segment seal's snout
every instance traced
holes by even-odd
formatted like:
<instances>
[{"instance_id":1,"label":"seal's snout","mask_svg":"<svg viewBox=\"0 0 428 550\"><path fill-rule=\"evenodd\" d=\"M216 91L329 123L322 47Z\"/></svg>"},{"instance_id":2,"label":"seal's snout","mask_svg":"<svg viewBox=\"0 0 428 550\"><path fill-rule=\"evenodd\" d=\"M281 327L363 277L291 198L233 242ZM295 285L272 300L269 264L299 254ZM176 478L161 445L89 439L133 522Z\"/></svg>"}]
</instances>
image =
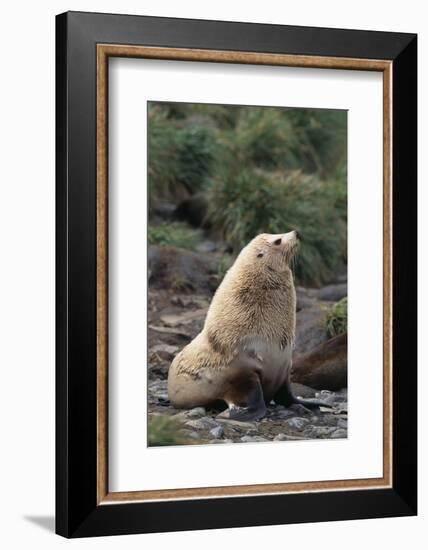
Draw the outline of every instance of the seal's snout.
<instances>
[{"instance_id":1,"label":"seal's snout","mask_svg":"<svg viewBox=\"0 0 428 550\"><path fill-rule=\"evenodd\" d=\"M295 236L296 239L300 241L302 240L301 234L298 230L294 230Z\"/></svg>"}]
</instances>

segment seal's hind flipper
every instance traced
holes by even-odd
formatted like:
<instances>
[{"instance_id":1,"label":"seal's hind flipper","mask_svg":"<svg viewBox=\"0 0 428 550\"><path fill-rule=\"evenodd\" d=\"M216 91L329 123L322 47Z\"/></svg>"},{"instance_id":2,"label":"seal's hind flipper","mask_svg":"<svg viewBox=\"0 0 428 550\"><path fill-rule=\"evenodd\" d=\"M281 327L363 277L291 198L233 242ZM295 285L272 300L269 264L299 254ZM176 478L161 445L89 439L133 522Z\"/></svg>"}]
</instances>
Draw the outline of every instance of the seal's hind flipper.
<instances>
[{"instance_id":1,"label":"seal's hind flipper","mask_svg":"<svg viewBox=\"0 0 428 550\"><path fill-rule=\"evenodd\" d=\"M321 400L317 399L305 399L298 397L293 398L295 399L294 403L296 404L300 404L308 408L313 408L324 407L332 409L334 408L333 406Z\"/></svg>"},{"instance_id":2,"label":"seal's hind flipper","mask_svg":"<svg viewBox=\"0 0 428 550\"><path fill-rule=\"evenodd\" d=\"M228 404L228 409L219 414L218 418L222 418L245 422L250 421L259 420L265 416L267 410L259 377L256 373L247 374L245 383L239 388L234 388L233 395L227 400Z\"/></svg>"},{"instance_id":3,"label":"seal's hind flipper","mask_svg":"<svg viewBox=\"0 0 428 550\"><path fill-rule=\"evenodd\" d=\"M316 408L321 406L332 409L333 406L319 399L305 399L298 397L294 396L291 387L289 379L288 379L273 398L276 404L282 405L288 407L293 404L300 404L308 408Z\"/></svg>"}]
</instances>

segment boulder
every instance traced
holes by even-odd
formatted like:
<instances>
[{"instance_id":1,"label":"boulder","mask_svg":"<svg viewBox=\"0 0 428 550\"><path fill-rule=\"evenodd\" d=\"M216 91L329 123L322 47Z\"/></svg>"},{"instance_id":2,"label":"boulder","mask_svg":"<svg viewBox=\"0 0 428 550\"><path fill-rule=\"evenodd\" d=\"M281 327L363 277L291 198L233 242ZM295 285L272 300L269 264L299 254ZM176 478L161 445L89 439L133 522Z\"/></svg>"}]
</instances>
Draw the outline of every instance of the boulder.
<instances>
[{"instance_id":1,"label":"boulder","mask_svg":"<svg viewBox=\"0 0 428 550\"><path fill-rule=\"evenodd\" d=\"M316 290L312 289L309 289L302 287L297 286L296 289L296 307L297 311L307 308L314 307L316 304L317 299L315 295Z\"/></svg>"},{"instance_id":2,"label":"boulder","mask_svg":"<svg viewBox=\"0 0 428 550\"><path fill-rule=\"evenodd\" d=\"M291 377L293 382L301 384L317 389L338 390L347 386L347 334L342 334L320 344L310 351L300 356L294 360Z\"/></svg>"},{"instance_id":3,"label":"boulder","mask_svg":"<svg viewBox=\"0 0 428 550\"><path fill-rule=\"evenodd\" d=\"M325 319L327 314L330 309L330 304L315 301L312 306L301 309L296 316L296 335L294 353L295 358L307 352L328 339L325 324Z\"/></svg>"},{"instance_id":4,"label":"boulder","mask_svg":"<svg viewBox=\"0 0 428 550\"><path fill-rule=\"evenodd\" d=\"M337 302L346 296L347 296L347 281L335 284L331 284L320 288L307 288L299 286L296 287L297 309L298 311L307 307L312 307L316 301Z\"/></svg>"},{"instance_id":5,"label":"boulder","mask_svg":"<svg viewBox=\"0 0 428 550\"><path fill-rule=\"evenodd\" d=\"M319 300L337 302L343 298L347 296L347 283L341 283L339 284L334 284L323 287L319 289L317 293L317 297Z\"/></svg>"},{"instance_id":6,"label":"boulder","mask_svg":"<svg viewBox=\"0 0 428 550\"><path fill-rule=\"evenodd\" d=\"M178 249L168 246L161 246L151 245L148 249L148 260L149 282L151 287L159 289L165 288L180 291L188 291L212 294L218 283L216 275L217 271L216 261L206 255L198 254L182 249Z\"/></svg>"}]
</instances>

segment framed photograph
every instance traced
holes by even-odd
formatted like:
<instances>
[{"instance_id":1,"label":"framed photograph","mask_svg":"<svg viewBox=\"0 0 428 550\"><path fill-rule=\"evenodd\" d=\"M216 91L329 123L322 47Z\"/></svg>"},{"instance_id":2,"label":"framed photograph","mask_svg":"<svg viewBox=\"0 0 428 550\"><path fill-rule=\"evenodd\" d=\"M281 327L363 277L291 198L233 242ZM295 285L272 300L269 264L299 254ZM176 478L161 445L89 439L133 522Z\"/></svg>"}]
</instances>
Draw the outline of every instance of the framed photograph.
<instances>
[{"instance_id":1,"label":"framed photograph","mask_svg":"<svg viewBox=\"0 0 428 550\"><path fill-rule=\"evenodd\" d=\"M57 337L56 398L56 531L64 537L75 537L416 515L417 511L416 246L417 36L410 34L70 12L56 16Z\"/></svg>"}]
</instances>

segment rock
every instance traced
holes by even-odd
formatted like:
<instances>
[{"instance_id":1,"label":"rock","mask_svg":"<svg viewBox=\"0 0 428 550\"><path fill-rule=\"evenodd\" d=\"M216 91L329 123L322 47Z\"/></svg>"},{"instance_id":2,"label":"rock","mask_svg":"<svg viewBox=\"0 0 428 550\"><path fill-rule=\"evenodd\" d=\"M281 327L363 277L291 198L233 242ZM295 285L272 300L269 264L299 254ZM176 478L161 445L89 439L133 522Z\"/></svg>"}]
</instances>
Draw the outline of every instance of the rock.
<instances>
[{"instance_id":1,"label":"rock","mask_svg":"<svg viewBox=\"0 0 428 550\"><path fill-rule=\"evenodd\" d=\"M293 363L292 374L292 381L300 383L318 389L324 389L335 390L340 389L347 385L347 334L342 334L322 343L309 352L302 355L295 359Z\"/></svg>"},{"instance_id":2,"label":"rock","mask_svg":"<svg viewBox=\"0 0 428 550\"><path fill-rule=\"evenodd\" d=\"M161 359L167 361L171 361L179 350L179 347L177 346L165 344L157 344L149 349L150 355L150 359L154 355L158 356Z\"/></svg>"},{"instance_id":3,"label":"rock","mask_svg":"<svg viewBox=\"0 0 428 550\"><path fill-rule=\"evenodd\" d=\"M265 438L260 436L249 436L247 435L242 437L239 439L243 442L264 442L269 441Z\"/></svg>"},{"instance_id":4,"label":"rock","mask_svg":"<svg viewBox=\"0 0 428 550\"><path fill-rule=\"evenodd\" d=\"M309 420L305 418L297 417L286 420L284 424L288 427L299 431L301 430L309 424Z\"/></svg>"},{"instance_id":5,"label":"rock","mask_svg":"<svg viewBox=\"0 0 428 550\"><path fill-rule=\"evenodd\" d=\"M223 444L229 443L233 443L235 442L231 439L214 439L209 442L212 444L224 443Z\"/></svg>"},{"instance_id":6,"label":"rock","mask_svg":"<svg viewBox=\"0 0 428 550\"><path fill-rule=\"evenodd\" d=\"M287 409L283 410L279 410L275 411L275 416L281 419L284 419L289 418L295 415L294 411Z\"/></svg>"},{"instance_id":7,"label":"rock","mask_svg":"<svg viewBox=\"0 0 428 550\"><path fill-rule=\"evenodd\" d=\"M151 288L156 289L166 288L178 291L193 291L211 294L215 289L217 284L216 277L218 260L206 254L198 254L187 250L179 249L169 246L162 246L150 245L148 248L148 266L150 273L149 281Z\"/></svg>"},{"instance_id":8,"label":"rock","mask_svg":"<svg viewBox=\"0 0 428 550\"><path fill-rule=\"evenodd\" d=\"M224 434L224 430L222 426L218 426L214 428L213 427L210 431L210 433L214 438L218 439L222 438Z\"/></svg>"},{"instance_id":9,"label":"rock","mask_svg":"<svg viewBox=\"0 0 428 550\"><path fill-rule=\"evenodd\" d=\"M191 420L186 422L185 425L191 428L197 429L200 430L209 430L218 426L217 422L210 417L206 416L195 420Z\"/></svg>"},{"instance_id":10,"label":"rock","mask_svg":"<svg viewBox=\"0 0 428 550\"><path fill-rule=\"evenodd\" d=\"M310 409L300 404L294 404L289 407L290 410L299 415L307 417L307 416L312 417L315 413Z\"/></svg>"},{"instance_id":11,"label":"rock","mask_svg":"<svg viewBox=\"0 0 428 550\"><path fill-rule=\"evenodd\" d=\"M209 306L209 301L206 297L202 296L194 295L189 296L183 295L176 295L171 298L171 302L176 305L184 307L188 307L194 305L201 309L205 308L206 310Z\"/></svg>"},{"instance_id":12,"label":"rock","mask_svg":"<svg viewBox=\"0 0 428 550\"><path fill-rule=\"evenodd\" d=\"M277 435L276 435L273 440L276 441L299 441L306 440L309 438L305 436L300 436L288 434L284 434L282 433Z\"/></svg>"},{"instance_id":13,"label":"rock","mask_svg":"<svg viewBox=\"0 0 428 550\"><path fill-rule=\"evenodd\" d=\"M308 426L304 433L308 435L308 436L318 438L326 438L330 436L336 429L335 427L331 426Z\"/></svg>"},{"instance_id":14,"label":"rock","mask_svg":"<svg viewBox=\"0 0 428 550\"><path fill-rule=\"evenodd\" d=\"M335 393L334 397L334 401L337 405L338 404L346 402L347 397L343 395L336 393Z\"/></svg>"},{"instance_id":15,"label":"rock","mask_svg":"<svg viewBox=\"0 0 428 550\"><path fill-rule=\"evenodd\" d=\"M156 379L149 382L148 388L149 392L148 392L150 397L155 399L161 404L166 406L170 404L168 395L167 386L167 380Z\"/></svg>"},{"instance_id":16,"label":"rock","mask_svg":"<svg viewBox=\"0 0 428 550\"><path fill-rule=\"evenodd\" d=\"M348 423L347 419L341 418L339 418L337 422L338 429L339 428L347 429L348 425Z\"/></svg>"},{"instance_id":17,"label":"rock","mask_svg":"<svg viewBox=\"0 0 428 550\"><path fill-rule=\"evenodd\" d=\"M295 359L327 340L327 334L325 326L325 319L327 314L330 309L329 305L317 302L313 306L303 309L296 314L296 336L294 354ZM294 380L296 383L300 380Z\"/></svg>"},{"instance_id":18,"label":"rock","mask_svg":"<svg viewBox=\"0 0 428 550\"><path fill-rule=\"evenodd\" d=\"M338 419L338 417L333 414L329 413L331 412L327 412L323 414L321 418L324 425L333 426L333 427L337 427Z\"/></svg>"},{"instance_id":19,"label":"rock","mask_svg":"<svg viewBox=\"0 0 428 550\"><path fill-rule=\"evenodd\" d=\"M330 437L333 439L342 438L346 438L347 436L347 430L342 428L339 428L332 433Z\"/></svg>"},{"instance_id":20,"label":"rock","mask_svg":"<svg viewBox=\"0 0 428 550\"><path fill-rule=\"evenodd\" d=\"M302 437L300 437L292 435L281 433L280 433L273 438L273 441L289 441L304 440L308 438Z\"/></svg>"},{"instance_id":21,"label":"rock","mask_svg":"<svg viewBox=\"0 0 428 550\"><path fill-rule=\"evenodd\" d=\"M221 423L241 429L253 429L257 428L257 424L255 423L247 422L243 422L235 420L225 418L217 416L216 421Z\"/></svg>"},{"instance_id":22,"label":"rock","mask_svg":"<svg viewBox=\"0 0 428 550\"><path fill-rule=\"evenodd\" d=\"M338 283L347 283L347 270L344 271L344 272L337 275L336 278L335 282Z\"/></svg>"},{"instance_id":23,"label":"rock","mask_svg":"<svg viewBox=\"0 0 428 550\"><path fill-rule=\"evenodd\" d=\"M178 314L165 314L160 316L160 319L163 324L169 327L175 327L191 323L196 320L201 321L205 318L207 313L207 308L190 311L186 311L182 313Z\"/></svg>"},{"instance_id":24,"label":"rock","mask_svg":"<svg viewBox=\"0 0 428 550\"><path fill-rule=\"evenodd\" d=\"M178 336L181 339L187 341L191 340L191 335L183 331L165 327L152 325L149 325L148 328L153 331L165 334L170 335Z\"/></svg>"},{"instance_id":25,"label":"rock","mask_svg":"<svg viewBox=\"0 0 428 550\"><path fill-rule=\"evenodd\" d=\"M325 301L337 302L343 298L347 296L347 283L343 283L339 284L335 284L326 286L318 290L317 295L317 299Z\"/></svg>"},{"instance_id":26,"label":"rock","mask_svg":"<svg viewBox=\"0 0 428 550\"><path fill-rule=\"evenodd\" d=\"M158 405L165 407L166 407L170 406L170 402L169 399L168 399L163 396L159 397L158 398Z\"/></svg>"},{"instance_id":27,"label":"rock","mask_svg":"<svg viewBox=\"0 0 428 550\"><path fill-rule=\"evenodd\" d=\"M317 298L315 296L311 291L313 289L307 289L303 287L298 286L296 289L296 310L299 311L303 309L312 307L316 305Z\"/></svg>"},{"instance_id":28,"label":"rock","mask_svg":"<svg viewBox=\"0 0 428 550\"><path fill-rule=\"evenodd\" d=\"M175 210L174 215L175 219L187 222L194 227L209 227L209 224L207 220L208 204L207 197L202 193L197 193L179 203Z\"/></svg>"},{"instance_id":29,"label":"rock","mask_svg":"<svg viewBox=\"0 0 428 550\"><path fill-rule=\"evenodd\" d=\"M159 377L165 380L167 379L168 372L169 368L169 362L166 364L160 362L161 360L155 356L151 355L149 359L149 365L148 363L149 373L149 377Z\"/></svg>"},{"instance_id":30,"label":"rock","mask_svg":"<svg viewBox=\"0 0 428 550\"><path fill-rule=\"evenodd\" d=\"M218 250L218 246L215 242L208 240L204 240L195 247L195 249L197 252L205 254L214 252Z\"/></svg>"},{"instance_id":31,"label":"rock","mask_svg":"<svg viewBox=\"0 0 428 550\"><path fill-rule=\"evenodd\" d=\"M206 415L206 411L205 408L201 407L197 407L187 411L186 412L186 416L190 418L192 418L201 417Z\"/></svg>"}]
</instances>

